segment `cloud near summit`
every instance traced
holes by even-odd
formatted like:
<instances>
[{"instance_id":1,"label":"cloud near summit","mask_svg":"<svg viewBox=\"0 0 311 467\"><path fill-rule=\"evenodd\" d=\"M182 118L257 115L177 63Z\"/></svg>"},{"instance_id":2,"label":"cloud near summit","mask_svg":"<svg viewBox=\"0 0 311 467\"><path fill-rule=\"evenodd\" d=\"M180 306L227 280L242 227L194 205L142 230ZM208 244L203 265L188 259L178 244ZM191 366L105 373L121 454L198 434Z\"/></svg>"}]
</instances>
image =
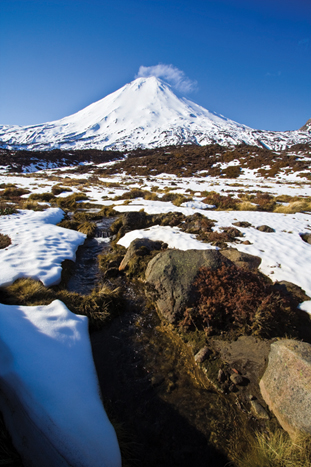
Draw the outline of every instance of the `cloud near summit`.
<instances>
[{"instance_id":1,"label":"cloud near summit","mask_svg":"<svg viewBox=\"0 0 311 467\"><path fill-rule=\"evenodd\" d=\"M139 70L135 78L142 77L147 77L154 76L158 78L161 78L169 83L176 89L181 92L187 93L192 92L197 89L197 82L192 80L187 77L183 71L172 65L160 64L148 67L140 66Z\"/></svg>"}]
</instances>

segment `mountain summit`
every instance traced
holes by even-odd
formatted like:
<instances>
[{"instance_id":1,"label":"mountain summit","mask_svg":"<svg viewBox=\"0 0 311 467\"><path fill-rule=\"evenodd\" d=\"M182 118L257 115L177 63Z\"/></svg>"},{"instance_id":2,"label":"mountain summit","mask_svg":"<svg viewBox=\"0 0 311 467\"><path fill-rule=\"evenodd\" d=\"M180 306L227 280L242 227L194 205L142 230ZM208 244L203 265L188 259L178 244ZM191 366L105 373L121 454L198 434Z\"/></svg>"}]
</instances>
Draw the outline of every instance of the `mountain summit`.
<instances>
[{"instance_id":1,"label":"mountain summit","mask_svg":"<svg viewBox=\"0 0 311 467\"><path fill-rule=\"evenodd\" d=\"M111 94L74 114L59 120L38 125L26 126L0 126L0 147L12 149L49 150L57 148L64 149L105 149L128 150L138 148L150 148L170 145L189 144L205 145L215 143L226 146L244 143L276 149L282 149L293 144L310 142L310 134L305 131L276 132L255 130L209 111L185 98L178 98L172 91L169 85L154 77L138 78Z\"/></svg>"}]
</instances>

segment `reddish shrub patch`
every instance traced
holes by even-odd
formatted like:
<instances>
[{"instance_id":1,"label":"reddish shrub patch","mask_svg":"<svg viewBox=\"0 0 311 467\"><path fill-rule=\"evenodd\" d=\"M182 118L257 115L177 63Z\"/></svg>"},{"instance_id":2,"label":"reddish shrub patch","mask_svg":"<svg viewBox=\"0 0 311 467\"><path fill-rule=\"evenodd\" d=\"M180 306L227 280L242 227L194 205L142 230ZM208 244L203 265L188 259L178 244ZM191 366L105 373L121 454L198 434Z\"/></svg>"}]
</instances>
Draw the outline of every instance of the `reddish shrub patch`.
<instances>
[{"instance_id":1,"label":"reddish shrub patch","mask_svg":"<svg viewBox=\"0 0 311 467\"><path fill-rule=\"evenodd\" d=\"M252 334L266 337L281 336L287 334L295 335L296 314L292 311L288 297L282 295L277 291L262 276L234 266L223 266L216 271L202 267L193 285L199 296L195 307L186 310L183 320L180 324L187 327L194 327L200 330L204 330L207 335L218 334L225 332L233 335Z\"/></svg>"}]
</instances>

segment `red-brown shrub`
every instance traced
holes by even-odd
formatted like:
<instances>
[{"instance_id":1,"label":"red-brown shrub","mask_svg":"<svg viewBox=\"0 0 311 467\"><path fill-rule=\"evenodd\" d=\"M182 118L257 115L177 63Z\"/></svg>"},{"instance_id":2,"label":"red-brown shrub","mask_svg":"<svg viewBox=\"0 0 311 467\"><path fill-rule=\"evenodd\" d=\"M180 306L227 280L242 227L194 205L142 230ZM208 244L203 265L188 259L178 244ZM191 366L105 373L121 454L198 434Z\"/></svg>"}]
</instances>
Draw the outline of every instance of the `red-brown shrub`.
<instances>
[{"instance_id":1,"label":"red-brown shrub","mask_svg":"<svg viewBox=\"0 0 311 467\"><path fill-rule=\"evenodd\" d=\"M204 330L208 334L219 334L223 331L234 335L251 334L267 337L280 336L286 334L295 335L295 322L296 316L291 309L289 299L279 293L258 274L233 266L223 265L220 269L214 270L202 267L194 283L195 289L198 295L197 305L186 310L183 321L179 324L188 327L195 327L200 330Z\"/></svg>"}]
</instances>

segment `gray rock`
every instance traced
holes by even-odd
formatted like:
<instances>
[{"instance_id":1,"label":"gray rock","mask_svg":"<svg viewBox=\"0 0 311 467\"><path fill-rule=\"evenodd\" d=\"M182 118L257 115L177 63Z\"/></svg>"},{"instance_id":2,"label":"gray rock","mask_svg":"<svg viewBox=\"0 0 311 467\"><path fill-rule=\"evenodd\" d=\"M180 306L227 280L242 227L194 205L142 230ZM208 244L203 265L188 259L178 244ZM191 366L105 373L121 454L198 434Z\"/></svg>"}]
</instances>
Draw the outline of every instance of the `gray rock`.
<instances>
[{"instance_id":1,"label":"gray rock","mask_svg":"<svg viewBox=\"0 0 311 467\"><path fill-rule=\"evenodd\" d=\"M231 382L236 385L242 385L244 381L244 379L241 375L237 374L232 374L230 377Z\"/></svg>"},{"instance_id":2,"label":"gray rock","mask_svg":"<svg viewBox=\"0 0 311 467\"><path fill-rule=\"evenodd\" d=\"M138 212L128 212L123 214L122 222L124 231L128 231L144 228L146 227L146 214L143 210Z\"/></svg>"},{"instance_id":3,"label":"gray rock","mask_svg":"<svg viewBox=\"0 0 311 467\"><path fill-rule=\"evenodd\" d=\"M208 347L204 347L198 352L197 353L194 358L197 363L201 363L205 361L208 356L211 352L211 351Z\"/></svg>"},{"instance_id":4,"label":"gray rock","mask_svg":"<svg viewBox=\"0 0 311 467\"><path fill-rule=\"evenodd\" d=\"M156 303L159 311L170 323L174 323L177 319L181 317L186 308L191 306L194 302L196 297L193 287L193 283L200 267L204 266L215 270L223 264L233 264L226 258L220 254L218 250L189 250L185 251L177 250L166 250L155 256L148 264L145 275L146 281L149 285L147 293ZM151 294L150 289L155 293Z\"/></svg>"},{"instance_id":5,"label":"gray rock","mask_svg":"<svg viewBox=\"0 0 311 467\"><path fill-rule=\"evenodd\" d=\"M251 409L253 413L257 418L265 420L269 420L269 415L259 402L255 400L251 400L250 405L251 403Z\"/></svg>"},{"instance_id":6,"label":"gray rock","mask_svg":"<svg viewBox=\"0 0 311 467\"><path fill-rule=\"evenodd\" d=\"M127 250L127 252L122 261L119 267L119 271L126 269L131 259L134 255L143 256L149 253L153 250L160 250L162 246L163 242L159 241L153 241L146 238L138 239L133 240Z\"/></svg>"},{"instance_id":7,"label":"gray rock","mask_svg":"<svg viewBox=\"0 0 311 467\"><path fill-rule=\"evenodd\" d=\"M311 233L301 233L300 236L304 242L305 241L307 243L311 244Z\"/></svg>"},{"instance_id":8,"label":"gray rock","mask_svg":"<svg viewBox=\"0 0 311 467\"><path fill-rule=\"evenodd\" d=\"M293 439L299 432L305 432L311 434L311 345L307 343L287 339L283 339L272 344L267 368L260 382L260 387L263 398L275 415L281 425L290 435Z\"/></svg>"},{"instance_id":9,"label":"gray rock","mask_svg":"<svg viewBox=\"0 0 311 467\"><path fill-rule=\"evenodd\" d=\"M308 300L310 300L310 298L305 292L302 288L295 284L288 281L281 281L274 284L274 288L278 289L279 290L285 294L290 295L296 299L298 303Z\"/></svg>"},{"instance_id":10,"label":"gray rock","mask_svg":"<svg viewBox=\"0 0 311 467\"><path fill-rule=\"evenodd\" d=\"M251 227L252 224L246 221L238 221L240 222L235 222L232 224L238 227L246 228Z\"/></svg>"},{"instance_id":11,"label":"gray rock","mask_svg":"<svg viewBox=\"0 0 311 467\"><path fill-rule=\"evenodd\" d=\"M238 229L234 227L221 227L221 230L229 235L229 236L234 237L243 237L243 233Z\"/></svg>"},{"instance_id":12,"label":"gray rock","mask_svg":"<svg viewBox=\"0 0 311 467\"><path fill-rule=\"evenodd\" d=\"M256 256L241 252L236 249L232 248L228 248L230 249L220 250L221 254L234 263L236 266L241 267L245 269L252 270L256 270L259 266L261 262L261 258Z\"/></svg>"},{"instance_id":13,"label":"gray rock","mask_svg":"<svg viewBox=\"0 0 311 467\"><path fill-rule=\"evenodd\" d=\"M262 226L258 226L256 229L260 231L269 233L271 232L275 232L275 229L272 228L266 225L260 225Z\"/></svg>"}]
</instances>

